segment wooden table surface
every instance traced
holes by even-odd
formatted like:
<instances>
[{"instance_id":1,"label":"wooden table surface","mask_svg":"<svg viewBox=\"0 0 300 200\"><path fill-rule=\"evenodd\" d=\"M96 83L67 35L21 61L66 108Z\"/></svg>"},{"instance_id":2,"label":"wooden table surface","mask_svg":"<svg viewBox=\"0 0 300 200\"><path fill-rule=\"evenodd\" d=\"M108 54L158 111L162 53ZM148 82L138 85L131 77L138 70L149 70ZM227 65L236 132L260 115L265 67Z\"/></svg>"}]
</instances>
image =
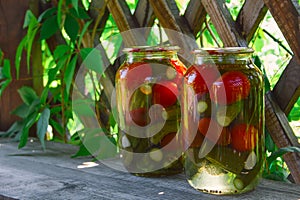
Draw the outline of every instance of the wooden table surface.
<instances>
[{"instance_id":1,"label":"wooden table surface","mask_svg":"<svg viewBox=\"0 0 300 200\"><path fill-rule=\"evenodd\" d=\"M149 178L137 177L122 171L113 169L98 161L97 166L82 168L83 163L91 161L91 158L70 158L78 150L77 146L58 144L60 143L47 143L47 151L42 151L39 143L34 141L29 142L27 146L19 151L17 148L18 143L6 140L0 140L0 199L77 199L124 199L128 200L143 199L169 199L173 200L200 199L262 199L266 200L283 199L300 200L300 186L298 185L267 180L263 179L255 190L246 194L230 196L217 196L202 193L191 188L185 179L184 174L160 178ZM121 164L116 161L110 161L117 167Z\"/></svg>"}]
</instances>

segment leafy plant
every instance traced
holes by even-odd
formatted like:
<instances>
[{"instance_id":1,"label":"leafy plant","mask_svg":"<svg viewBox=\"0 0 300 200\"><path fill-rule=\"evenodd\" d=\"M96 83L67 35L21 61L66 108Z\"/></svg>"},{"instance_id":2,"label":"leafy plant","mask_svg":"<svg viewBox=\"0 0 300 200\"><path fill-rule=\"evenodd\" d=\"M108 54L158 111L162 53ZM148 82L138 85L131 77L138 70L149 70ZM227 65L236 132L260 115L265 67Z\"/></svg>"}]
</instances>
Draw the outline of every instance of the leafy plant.
<instances>
[{"instance_id":1,"label":"leafy plant","mask_svg":"<svg viewBox=\"0 0 300 200\"><path fill-rule=\"evenodd\" d=\"M92 49L93 45L91 35L95 35L92 30L97 31L98 24L91 25L93 21L84 8L78 1L70 0L67 1L59 0L57 5L51 7L43 12L40 16L36 17L29 9L26 13L23 28L27 28L27 33L18 46L15 59L17 76L19 78L21 55L25 50L28 70L30 70L31 63L36 61L31 56L33 43L36 41L40 42L43 52L43 63L45 67L44 82L45 82L43 90L39 96L31 87L21 87L18 92L24 103L11 112L22 119L15 122L4 136L14 137L19 140L19 149L26 145L29 134L33 130L32 128L36 123L36 135L39 138L43 148L45 148L45 137L50 125L54 130L54 135L53 140L64 142L69 142L80 143L78 138L69 140L70 135L68 125L73 119L71 95L73 88L74 77L81 62L91 53L101 61L100 52ZM4 60L4 66L2 70L1 77L7 78L6 82L0 84L6 87L10 78L9 70L10 66L7 60ZM100 72L94 65L86 65L88 70L85 74L90 75L94 72ZM91 90L95 91L99 90L98 83L94 83ZM95 101L99 100L99 95L95 97ZM86 7L87 2L83 1ZM5 87L1 87L1 92Z\"/></svg>"},{"instance_id":2,"label":"leafy plant","mask_svg":"<svg viewBox=\"0 0 300 200\"><path fill-rule=\"evenodd\" d=\"M3 53L0 48L0 96L1 96L4 90L9 84L12 80L12 77L10 72L10 68L11 68L9 59L5 59L4 57L4 53Z\"/></svg>"}]
</instances>

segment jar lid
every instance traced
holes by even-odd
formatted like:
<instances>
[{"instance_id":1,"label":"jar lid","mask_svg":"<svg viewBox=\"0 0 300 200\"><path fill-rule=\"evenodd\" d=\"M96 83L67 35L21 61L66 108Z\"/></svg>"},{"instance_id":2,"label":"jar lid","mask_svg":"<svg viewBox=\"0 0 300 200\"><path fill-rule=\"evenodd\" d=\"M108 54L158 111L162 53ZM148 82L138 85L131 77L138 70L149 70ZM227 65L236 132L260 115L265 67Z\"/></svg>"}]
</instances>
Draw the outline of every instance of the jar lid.
<instances>
[{"instance_id":1,"label":"jar lid","mask_svg":"<svg viewBox=\"0 0 300 200\"><path fill-rule=\"evenodd\" d=\"M222 48L201 48L193 51L194 54L207 55L222 55L227 54L225 55L232 54L247 54L252 53L255 51L251 48L247 47L226 47Z\"/></svg>"},{"instance_id":2,"label":"jar lid","mask_svg":"<svg viewBox=\"0 0 300 200\"><path fill-rule=\"evenodd\" d=\"M157 52L172 51L178 51L181 49L177 46L133 46L129 48L125 48L124 47L123 52L149 52L149 53L153 52Z\"/></svg>"}]
</instances>

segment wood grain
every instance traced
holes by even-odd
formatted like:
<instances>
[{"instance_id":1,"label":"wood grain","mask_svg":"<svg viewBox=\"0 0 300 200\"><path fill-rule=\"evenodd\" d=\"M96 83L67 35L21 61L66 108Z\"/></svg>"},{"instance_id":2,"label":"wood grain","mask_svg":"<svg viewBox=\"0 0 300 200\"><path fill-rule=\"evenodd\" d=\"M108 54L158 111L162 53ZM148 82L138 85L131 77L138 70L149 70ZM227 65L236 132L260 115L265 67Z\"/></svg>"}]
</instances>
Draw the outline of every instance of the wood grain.
<instances>
[{"instance_id":1,"label":"wood grain","mask_svg":"<svg viewBox=\"0 0 300 200\"><path fill-rule=\"evenodd\" d=\"M284 147L295 146L300 147L299 143L290 126L286 116L281 110L278 105L271 92L267 92L265 100L265 107L266 111L265 116L266 120L266 125L267 129L276 145L280 148ZM295 183L300 184L300 153L286 153L283 157L290 171Z\"/></svg>"},{"instance_id":2,"label":"wood grain","mask_svg":"<svg viewBox=\"0 0 300 200\"><path fill-rule=\"evenodd\" d=\"M247 43L249 43L257 29L260 23L263 19L268 10L263 0L246 0L242 8L237 17L236 21L239 25L241 28L243 37L246 39Z\"/></svg>"},{"instance_id":3,"label":"wood grain","mask_svg":"<svg viewBox=\"0 0 300 200\"><path fill-rule=\"evenodd\" d=\"M287 116L290 112L298 98L300 94L300 81L299 77L300 71L300 65L295 58L294 56L292 59L281 75L273 90L274 97L275 97L280 107L284 112Z\"/></svg>"},{"instance_id":4,"label":"wood grain","mask_svg":"<svg viewBox=\"0 0 300 200\"><path fill-rule=\"evenodd\" d=\"M152 27L153 23L154 23L155 17L153 10L148 0L139 0L139 1L135 10L134 15L137 20L138 23L140 27Z\"/></svg>"},{"instance_id":5,"label":"wood grain","mask_svg":"<svg viewBox=\"0 0 300 200\"><path fill-rule=\"evenodd\" d=\"M206 14L206 12L203 6L199 0L190 0L185 12L184 15L191 29L194 36L196 37L196 36L200 30L205 20Z\"/></svg>"},{"instance_id":6,"label":"wood grain","mask_svg":"<svg viewBox=\"0 0 300 200\"><path fill-rule=\"evenodd\" d=\"M131 46L143 45L147 44L142 34L137 31L133 31L132 29L140 28L137 21L131 13L127 4L125 0L106 0L107 4L107 6L115 21L121 33L124 42L126 46L130 47Z\"/></svg>"}]
</instances>

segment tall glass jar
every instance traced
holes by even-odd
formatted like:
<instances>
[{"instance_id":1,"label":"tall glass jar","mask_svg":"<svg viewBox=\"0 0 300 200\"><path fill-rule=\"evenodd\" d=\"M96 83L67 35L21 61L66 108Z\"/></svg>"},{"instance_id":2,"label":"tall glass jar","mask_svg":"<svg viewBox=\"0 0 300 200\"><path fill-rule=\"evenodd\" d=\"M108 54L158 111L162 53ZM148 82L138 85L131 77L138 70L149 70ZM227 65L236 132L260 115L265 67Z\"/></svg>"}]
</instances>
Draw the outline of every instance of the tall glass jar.
<instances>
[{"instance_id":1,"label":"tall glass jar","mask_svg":"<svg viewBox=\"0 0 300 200\"><path fill-rule=\"evenodd\" d=\"M190 66L185 75L184 82L183 107L183 131L185 151L185 160L184 164L186 177L190 185L196 189L208 193L221 195L228 194L243 193L254 189L259 180L264 159L264 90L263 77L261 72L252 62L250 58L253 52L251 48L234 47L229 48L210 48L194 50L194 64Z\"/></svg>"},{"instance_id":2,"label":"tall glass jar","mask_svg":"<svg viewBox=\"0 0 300 200\"><path fill-rule=\"evenodd\" d=\"M120 130L119 144L121 151L121 155L125 168L131 173L140 176L158 176L169 175L179 173L183 170L181 141L179 138L179 133L181 118L180 98L182 87L183 76L186 70L184 65L178 58L177 53L179 48L174 46L162 47L142 47L127 48L123 50L127 56L126 60L120 67L116 75L116 94L118 117Z\"/></svg>"}]
</instances>

